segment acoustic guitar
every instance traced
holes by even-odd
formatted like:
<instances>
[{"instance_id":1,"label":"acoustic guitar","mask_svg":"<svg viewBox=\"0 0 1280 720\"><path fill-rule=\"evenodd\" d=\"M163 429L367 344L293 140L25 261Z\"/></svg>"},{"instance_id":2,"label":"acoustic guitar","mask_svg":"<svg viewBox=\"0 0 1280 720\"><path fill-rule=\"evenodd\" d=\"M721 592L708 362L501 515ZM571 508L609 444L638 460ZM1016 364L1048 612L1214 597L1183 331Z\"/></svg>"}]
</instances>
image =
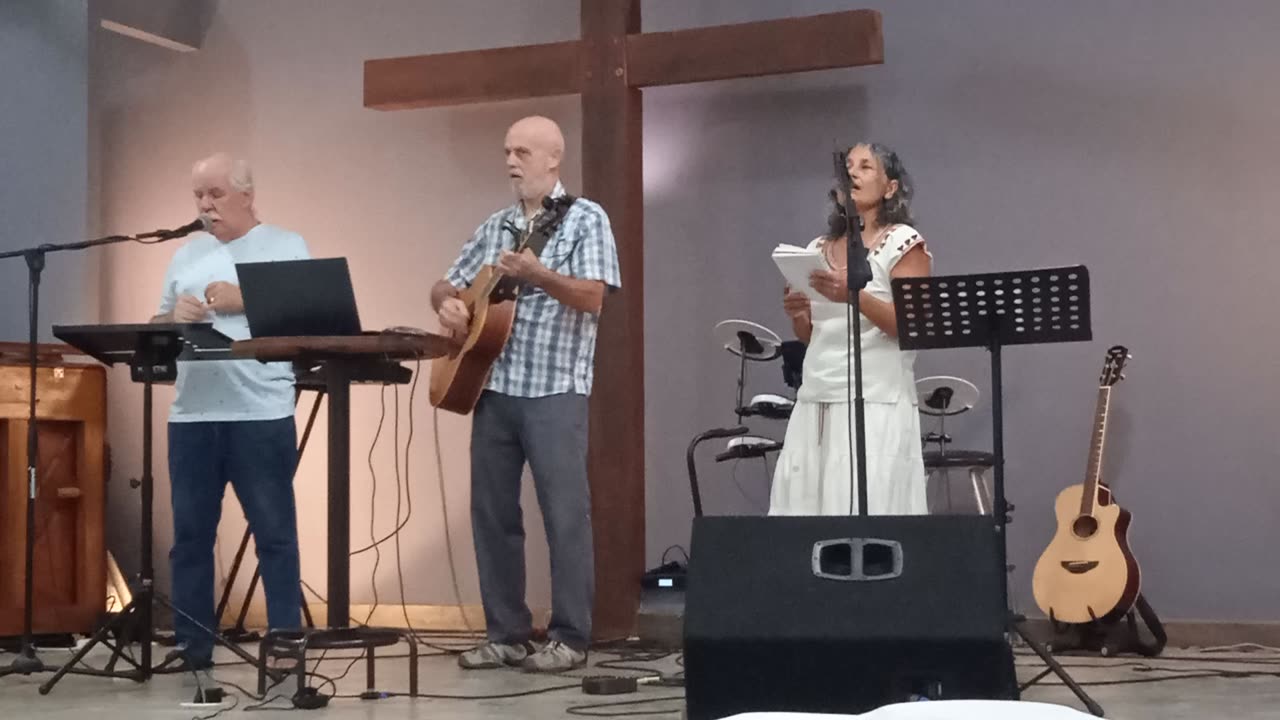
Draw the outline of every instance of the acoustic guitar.
<instances>
[{"instance_id":1,"label":"acoustic guitar","mask_svg":"<svg viewBox=\"0 0 1280 720\"><path fill-rule=\"evenodd\" d=\"M471 324L465 338L454 336L460 343L456 351L432 360L429 397L433 407L464 415L473 410L487 382L493 365L508 341L513 327L519 292L519 281L504 275L493 265L485 265L478 273L469 287L459 292L458 297L465 303L471 314ZM528 225L527 231L522 233L513 226L507 227L520 236L513 251L518 253L528 249L537 256L558 229L575 198L567 194L557 198L543 198L543 208Z\"/></svg>"},{"instance_id":2,"label":"acoustic guitar","mask_svg":"<svg viewBox=\"0 0 1280 720\"><path fill-rule=\"evenodd\" d=\"M1067 487L1057 497L1055 504L1057 530L1051 542L1038 560L1033 573L1033 595L1038 606L1052 621L1066 623L1111 622L1124 616L1134 604L1140 589L1140 570L1129 548L1127 536L1131 515L1115 503L1110 489L1101 475L1112 389L1124 377L1123 371L1130 356L1124 346L1114 346L1108 350L1101 376L1087 472L1084 483Z\"/></svg>"}]
</instances>

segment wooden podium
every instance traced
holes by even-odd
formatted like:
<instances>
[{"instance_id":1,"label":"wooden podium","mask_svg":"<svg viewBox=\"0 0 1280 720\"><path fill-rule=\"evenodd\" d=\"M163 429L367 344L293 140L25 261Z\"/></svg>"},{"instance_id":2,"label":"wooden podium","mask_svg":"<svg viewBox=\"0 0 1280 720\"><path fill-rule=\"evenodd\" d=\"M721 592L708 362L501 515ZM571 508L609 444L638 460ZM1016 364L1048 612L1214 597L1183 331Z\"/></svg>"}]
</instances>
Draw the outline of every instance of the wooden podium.
<instances>
[{"instance_id":1,"label":"wooden podium","mask_svg":"<svg viewBox=\"0 0 1280 720\"><path fill-rule=\"evenodd\" d=\"M66 362L63 355L79 355L70 345L40 344L37 371L37 429L39 441L39 465L34 538L33 632L37 634L91 633L106 608L106 555L104 535L105 482L106 369L95 362ZM26 450L30 386L27 343L0 343L0 636L18 636L23 632L24 549L26 534Z\"/></svg>"}]
</instances>

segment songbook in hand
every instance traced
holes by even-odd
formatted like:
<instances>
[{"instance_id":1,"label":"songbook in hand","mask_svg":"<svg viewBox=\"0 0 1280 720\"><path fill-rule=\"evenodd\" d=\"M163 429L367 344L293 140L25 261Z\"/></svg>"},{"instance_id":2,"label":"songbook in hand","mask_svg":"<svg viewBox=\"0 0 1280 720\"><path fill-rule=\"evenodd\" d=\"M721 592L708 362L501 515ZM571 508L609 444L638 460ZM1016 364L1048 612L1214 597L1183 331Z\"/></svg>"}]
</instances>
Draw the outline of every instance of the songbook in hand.
<instances>
[{"instance_id":1,"label":"songbook in hand","mask_svg":"<svg viewBox=\"0 0 1280 720\"><path fill-rule=\"evenodd\" d=\"M792 291L804 292L812 302L830 302L810 286L810 274L815 270L825 270L829 269L821 251L783 243L773 249L772 258Z\"/></svg>"}]
</instances>

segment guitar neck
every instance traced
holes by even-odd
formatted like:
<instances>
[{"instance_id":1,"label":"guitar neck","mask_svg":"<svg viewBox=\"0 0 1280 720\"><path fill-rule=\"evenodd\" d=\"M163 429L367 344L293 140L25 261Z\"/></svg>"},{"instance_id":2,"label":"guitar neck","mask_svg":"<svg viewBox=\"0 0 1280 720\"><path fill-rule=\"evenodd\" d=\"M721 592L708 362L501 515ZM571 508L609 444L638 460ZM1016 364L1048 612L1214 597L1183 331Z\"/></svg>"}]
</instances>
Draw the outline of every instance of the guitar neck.
<instances>
[{"instance_id":1,"label":"guitar neck","mask_svg":"<svg viewBox=\"0 0 1280 720\"><path fill-rule=\"evenodd\" d=\"M524 229L519 232L519 239L512 252L521 253L528 247L535 256L540 255L546 242L558 229L559 224L564 218L574 199L567 195L561 197L553 206L550 212L540 209L532 216L526 219ZM498 272L496 266L482 297L487 297L496 289L505 275ZM508 222L507 227L514 229L514 225Z\"/></svg>"},{"instance_id":2,"label":"guitar neck","mask_svg":"<svg viewBox=\"0 0 1280 720\"><path fill-rule=\"evenodd\" d=\"M507 276L498 270L496 265L494 265L494 270L481 296L480 297L487 298L495 291L501 281ZM513 252L518 253L522 252L527 247L533 231L533 219L529 219L526 224L526 229L522 231L513 251ZM533 217L536 219L541 212Z\"/></svg>"},{"instance_id":3,"label":"guitar neck","mask_svg":"<svg viewBox=\"0 0 1280 720\"><path fill-rule=\"evenodd\" d=\"M1112 386L1100 386L1099 389L1091 442L1091 446L1087 471L1084 483L1081 512L1084 515L1092 514L1093 508L1097 502L1099 488L1106 489L1107 487L1101 477L1101 473Z\"/></svg>"}]
</instances>

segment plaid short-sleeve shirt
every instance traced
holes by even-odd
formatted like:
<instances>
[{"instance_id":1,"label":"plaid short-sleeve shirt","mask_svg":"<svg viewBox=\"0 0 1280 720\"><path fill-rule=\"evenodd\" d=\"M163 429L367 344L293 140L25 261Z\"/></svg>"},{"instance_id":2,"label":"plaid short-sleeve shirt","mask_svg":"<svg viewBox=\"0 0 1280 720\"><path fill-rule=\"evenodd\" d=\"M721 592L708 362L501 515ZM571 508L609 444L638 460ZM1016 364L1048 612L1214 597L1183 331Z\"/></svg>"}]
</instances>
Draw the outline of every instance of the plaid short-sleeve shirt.
<instances>
[{"instance_id":1,"label":"plaid short-sleeve shirt","mask_svg":"<svg viewBox=\"0 0 1280 720\"><path fill-rule=\"evenodd\" d=\"M526 284L520 289L511 336L493 366L486 388L503 394L520 397L541 397L568 392L590 395L599 315L579 311L560 303L541 288ZM574 278L603 281L610 290L622 287L616 247L607 215L598 204L579 197L570 207L560 227L541 252L540 261L552 271ZM492 215L476 230L445 277L458 290L469 286L483 266L496 264L502 250L514 250L518 238L514 230L523 232L526 222L519 202ZM551 195L556 198L565 193L559 182Z\"/></svg>"}]
</instances>

